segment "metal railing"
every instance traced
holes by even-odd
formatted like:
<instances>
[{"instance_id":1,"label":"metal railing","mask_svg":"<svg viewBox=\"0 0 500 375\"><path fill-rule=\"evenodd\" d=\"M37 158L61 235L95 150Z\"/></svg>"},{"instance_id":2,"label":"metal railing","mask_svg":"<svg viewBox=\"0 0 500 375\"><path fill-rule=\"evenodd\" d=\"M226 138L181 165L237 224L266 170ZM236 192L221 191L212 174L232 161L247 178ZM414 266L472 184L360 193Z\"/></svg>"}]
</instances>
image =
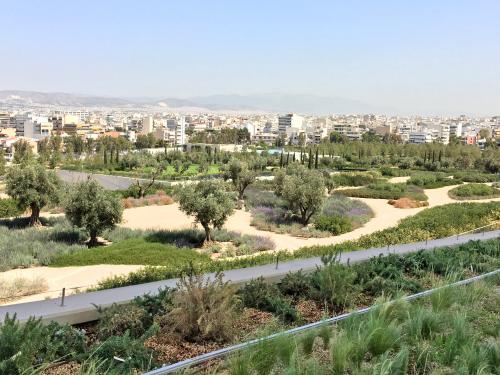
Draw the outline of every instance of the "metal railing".
<instances>
[{"instance_id":1,"label":"metal railing","mask_svg":"<svg viewBox=\"0 0 500 375\"><path fill-rule=\"evenodd\" d=\"M330 325L356 316L365 314L376 308L380 307L381 305L371 305L372 306L319 321L267 336L231 346L207 353L166 366L144 373L144 375L153 375L168 374L190 367L201 364L207 361L223 357L229 354L253 347L264 342L285 336L289 336L301 333L312 329L316 329L325 325ZM477 281L500 273L500 269L470 278L421 292L401 298L405 301L410 301L424 297L446 288L459 286L469 284ZM384 305L392 303L395 301L390 301L383 304Z\"/></svg>"}]
</instances>

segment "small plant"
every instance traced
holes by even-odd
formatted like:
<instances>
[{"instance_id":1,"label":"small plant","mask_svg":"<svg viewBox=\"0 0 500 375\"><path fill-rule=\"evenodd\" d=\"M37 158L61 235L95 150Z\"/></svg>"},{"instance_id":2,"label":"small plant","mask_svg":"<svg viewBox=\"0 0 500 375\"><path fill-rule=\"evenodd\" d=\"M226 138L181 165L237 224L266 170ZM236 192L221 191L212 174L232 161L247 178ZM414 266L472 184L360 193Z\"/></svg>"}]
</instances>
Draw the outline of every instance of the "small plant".
<instances>
[{"instance_id":1,"label":"small plant","mask_svg":"<svg viewBox=\"0 0 500 375\"><path fill-rule=\"evenodd\" d=\"M343 233L346 233L352 230L352 226L351 222L348 218L339 216L328 216L322 215L315 218L314 223L317 230L329 232L335 235L339 235Z\"/></svg>"},{"instance_id":2,"label":"small plant","mask_svg":"<svg viewBox=\"0 0 500 375\"><path fill-rule=\"evenodd\" d=\"M191 341L213 340L223 342L229 342L234 336L235 307L234 302L235 288L222 280L222 273L218 273L213 280L207 280L201 275L195 275L191 274L180 279L177 290L172 296L172 309L164 318L164 328L178 334L185 339Z\"/></svg>"},{"instance_id":3,"label":"small plant","mask_svg":"<svg viewBox=\"0 0 500 375\"><path fill-rule=\"evenodd\" d=\"M98 325L98 334L101 339L106 339L109 337L117 335L122 335L128 332L132 337L137 338L143 335L148 328L145 323L148 321L148 316L146 310L135 304L120 305L114 304L112 306L105 309L98 309L100 315L100 319Z\"/></svg>"}]
</instances>

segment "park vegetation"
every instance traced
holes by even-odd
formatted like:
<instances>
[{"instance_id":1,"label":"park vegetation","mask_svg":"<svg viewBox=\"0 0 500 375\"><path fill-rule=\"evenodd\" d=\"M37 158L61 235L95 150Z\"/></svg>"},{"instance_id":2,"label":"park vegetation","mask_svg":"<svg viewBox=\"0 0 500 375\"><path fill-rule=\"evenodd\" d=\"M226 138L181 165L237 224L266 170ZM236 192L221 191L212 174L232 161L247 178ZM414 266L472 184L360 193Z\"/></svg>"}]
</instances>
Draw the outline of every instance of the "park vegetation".
<instances>
[{"instance_id":1,"label":"park vegetation","mask_svg":"<svg viewBox=\"0 0 500 375\"><path fill-rule=\"evenodd\" d=\"M410 294L454 280L463 279L497 269L500 249L498 239L397 256L377 257L365 262L354 264L340 264L335 256L323 258L323 265L308 275L301 272L289 274L278 283L268 283L258 278L238 288L224 282L221 272L209 282L192 269L181 278L176 288L159 290L158 294L139 297L129 304L99 309L101 320L83 328L53 323L44 325L34 318L21 326L14 317L7 317L0 328L0 370L6 373L25 373L53 366L61 371L70 368L72 373L83 373L93 368L104 374L145 371L166 363L171 363L234 343L318 320L377 302L381 298L393 298L405 293ZM473 293L461 294L452 289L443 290L415 310L407 304L396 303L393 308L382 307L374 310L373 316L360 317L356 324L347 324L334 331L310 334L300 338L300 345L291 345L290 355L297 349L299 356L309 356L321 349L315 345L316 337L323 337L322 345L335 366L346 371L365 361L372 365L401 356L400 351L408 347L409 358L419 358L419 350L426 350L419 344L424 337L432 344L420 365L429 370L443 367L456 368L477 363L463 353L480 353L490 347L486 343L499 337L494 327L498 319L498 299L492 294L496 289L482 285L473 286ZM282 365L275 351L266 346L258 357L252 354L252 360L245 362L245 366L258 367L265 373L273 367ZM477 357L483 367L498 366L487 354ZM482 349L468 348L475 345L487 345ZM413 359L402 363L418 364ZM434 314L426 313L430 305ZM346 356L341 355L340 350L346 350Z\"/></svg>"},{"instance_id":2,"label":"park vegetation","mask_svg":"<svg viewBox=\"0 0 500 375\"><path fill-rule=\"evenodd\" d=\"M500 190L499 188L478 183L470 183L451 189L449 192L449 196L454 199L461 200L471 200L480 199L495 198L500 197Z\"/></svg>"}]
</instances>

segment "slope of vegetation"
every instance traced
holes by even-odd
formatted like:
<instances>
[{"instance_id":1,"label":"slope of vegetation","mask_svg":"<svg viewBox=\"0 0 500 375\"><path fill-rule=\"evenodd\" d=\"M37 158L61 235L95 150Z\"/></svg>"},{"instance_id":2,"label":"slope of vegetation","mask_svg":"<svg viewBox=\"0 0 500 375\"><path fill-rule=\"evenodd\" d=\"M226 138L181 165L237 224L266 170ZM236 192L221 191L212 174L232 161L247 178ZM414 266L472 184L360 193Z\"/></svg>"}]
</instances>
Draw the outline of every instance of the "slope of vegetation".
<instances>
[{"instance_id":1,"label":"slope of vegetation","mask_svg":"<svg viewBox=\"0 0 500 375\"><path fill-rule=\"evenodd\" d=\"M141 297L126 305L112 306L101 311L101 320L93 325L85 325L84 329L54 323L45 326L35 319L21 326L13 317L7 318L0 327L0 373L30 373L43 370L45 366L53 366L61 373L67 372L77 374L89 373L110 374L149 370L163 363L170 363L267 333L271 333L371 304L381 297L396 296L403 292L412 293L447 282L451 279L462 279L500 267L500 241L492 240L400 256L377 257L366 262L348 266L337 263L335 258L324 258L324 265L307 276L301 272L290 274L277 284L266 283L259 279L249 282L238 290L217 277L210 283L192 273L183 278L175 289L161 290L158 295ZM465 342L451 341L444 346L453 352L432 349L432 367L441 366L441 354L446 355L452 368L461 365L462 350L481 341L498 338L498 330L495 325L498 320L498 298L492 298L491 289L480 288L462 300L459 294L445 292L431 299L432 310L439 314L432 319L426 314L412 324L413 311L406 305L397 305L399 309L386 309L395 320L368 320L376 325L363 326L360 332L368 345L358 353L370 365L387 356L397 355L399 350L419 342L422 334L429 339L452 340L455 325L465 327ZM262 357L252 357L251 366L259 366L266 373L265 366L280 366L274 351L270 350ZM307 339L301 339L308 355L316 350L316 333ZM467 316L460 315L460 319L450 319L448 312L459 313L458 302L467 300ZM348 330L331 332L319 335L334 342ZM347 344L349 366L356 365L353 346ZM358 342L348 335L345 344ZM373 337L364 335L370 328L375 332ZM490 364L484 357L479 357L483 363ZM413 331L413 336L399 334ZM474 322L474 329L469 329L470 322Z\"/></svg>"}]
</instances>

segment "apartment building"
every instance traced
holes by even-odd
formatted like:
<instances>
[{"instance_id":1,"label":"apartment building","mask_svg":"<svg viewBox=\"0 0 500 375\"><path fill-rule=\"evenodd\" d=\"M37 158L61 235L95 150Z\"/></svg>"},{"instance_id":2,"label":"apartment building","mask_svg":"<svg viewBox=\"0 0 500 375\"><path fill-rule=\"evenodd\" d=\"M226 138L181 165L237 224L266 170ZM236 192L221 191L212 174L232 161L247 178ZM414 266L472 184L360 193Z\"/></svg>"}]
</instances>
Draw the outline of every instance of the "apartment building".
<instances>
[{"instance_id":1,"label":"apartment building","mask_svg":"<svg viewBox=\"0 0 500 375\"><path fill-rule=\"evenodd\" d=\"M278 130L280 134L286 134L288 129L292 128L298 130L303 128L304 124L304 117L300 116L296 114L291 113L281 116L279 116L278 121Z\"/></svg>"}]
</instances>

